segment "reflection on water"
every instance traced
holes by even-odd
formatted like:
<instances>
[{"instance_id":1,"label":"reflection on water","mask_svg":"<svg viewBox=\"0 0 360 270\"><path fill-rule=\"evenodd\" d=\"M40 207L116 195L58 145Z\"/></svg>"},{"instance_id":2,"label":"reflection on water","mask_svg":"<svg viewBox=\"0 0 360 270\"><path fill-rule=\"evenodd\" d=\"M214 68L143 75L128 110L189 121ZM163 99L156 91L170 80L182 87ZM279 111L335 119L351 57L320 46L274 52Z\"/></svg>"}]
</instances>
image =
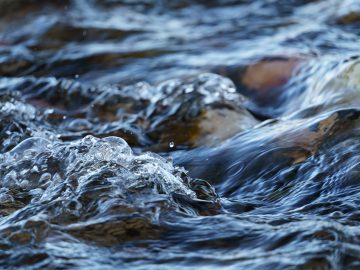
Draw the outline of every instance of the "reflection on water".
<instances>
[{"instance_id":1,"label":"reflection on water","mask_svg":"<svg viewBox=\"0 0 360 270\"><path fill-rule=\"evenodd\" d=\"M360 69L359 50L360 2L355 0L254 0L188 0L176 1L84 0L50 1L0 0L0 267L6 269L112 269L120 267L136 269L318 269L360 269L359 195Z\"/></svg>"}]
</instances>

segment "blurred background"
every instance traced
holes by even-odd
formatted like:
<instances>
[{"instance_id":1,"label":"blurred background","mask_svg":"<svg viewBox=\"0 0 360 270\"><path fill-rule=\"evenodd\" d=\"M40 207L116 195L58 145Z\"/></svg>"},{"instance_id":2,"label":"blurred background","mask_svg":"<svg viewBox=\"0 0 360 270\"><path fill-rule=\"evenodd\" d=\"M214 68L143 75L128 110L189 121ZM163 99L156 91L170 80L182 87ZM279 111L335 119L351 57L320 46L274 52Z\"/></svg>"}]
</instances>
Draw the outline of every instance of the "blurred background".
<instances>
[{"instance_id":1,"label":"blurred background","mask_svg":"<svg viewBox=\"0 0 360 270\"><path fill-rule=\"evenodd\" d=\"M54 1L28 0L0 0L0 75L13 77L27 75L75 78L81 81L96 83L127 83L142 80L157 82L175 77L192 75L204 71L217 70L221 67L241 69L266 58L279 57L290 59L286 70L292 67L295 60L315 58L325 62L327 57L345 57L358 53L358 47L360 12L360 2L355 0L236 0L213 0L205 1L197 0L159 1L75 0Z\"/></svg>"}]
</instances>

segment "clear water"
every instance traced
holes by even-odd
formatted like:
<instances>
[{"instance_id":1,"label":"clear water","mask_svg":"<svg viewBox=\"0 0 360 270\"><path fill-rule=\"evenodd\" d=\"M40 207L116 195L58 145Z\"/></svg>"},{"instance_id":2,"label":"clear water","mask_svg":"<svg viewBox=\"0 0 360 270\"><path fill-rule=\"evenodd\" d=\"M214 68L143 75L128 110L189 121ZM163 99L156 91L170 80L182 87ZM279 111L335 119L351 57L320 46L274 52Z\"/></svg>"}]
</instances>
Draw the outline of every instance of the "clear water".
<instances>
[{"instance_id":1,"label":"clear water","mask_svg":"<svg viewBox=\"0 0 360 270\"><path fill-rule=\"evenodd\" d=\"M360 2L355 0L273 0L150 1L84 0L50 1L0 0L0 268L5 269L351 269L360 269L360 212L359 208L360 144L360 63L359 52Z\"/></svg>"}]
</instances>

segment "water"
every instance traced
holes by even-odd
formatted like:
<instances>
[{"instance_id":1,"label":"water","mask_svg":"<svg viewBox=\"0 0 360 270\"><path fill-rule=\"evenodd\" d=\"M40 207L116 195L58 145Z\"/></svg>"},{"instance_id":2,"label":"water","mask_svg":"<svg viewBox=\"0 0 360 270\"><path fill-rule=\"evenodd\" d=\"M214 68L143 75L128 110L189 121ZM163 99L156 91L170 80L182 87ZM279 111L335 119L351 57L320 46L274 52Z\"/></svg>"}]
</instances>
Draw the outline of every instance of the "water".
<instances>
[{"instance_id":1,"label":"water","mask_svg":"<svg viewBox=\"0 0 360 270\"><path fill-rule=\"evenodd\" d=\"M48 1L0 0L0 269L350 269L360 269L360 213L359 208L360 144L360 65L359 50L360 2L355 0L296 0L286 1L258 0L166 1L86 0Z\"/></svg>"}]
</instances>

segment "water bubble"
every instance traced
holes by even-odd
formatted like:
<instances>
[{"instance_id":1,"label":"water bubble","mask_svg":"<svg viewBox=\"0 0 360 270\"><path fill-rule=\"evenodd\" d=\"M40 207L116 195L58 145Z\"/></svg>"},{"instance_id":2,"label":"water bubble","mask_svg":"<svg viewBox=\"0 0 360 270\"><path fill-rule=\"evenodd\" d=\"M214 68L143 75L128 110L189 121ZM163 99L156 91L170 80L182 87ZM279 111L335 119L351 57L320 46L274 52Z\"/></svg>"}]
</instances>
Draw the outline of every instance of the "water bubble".
<instances>
[{"instance_id":1,"label":"water bubble","mask_svg":"<svg viewBox=\"0 0 360 270\"><path fill-rule=\"evenodd\" d=\"M26 157L33 157L38 153L43 151L46 150L51 143L50 141L44 138L38 137L33 137L23 141L14 148L9 152L7 158L16 160L19 159Z\"/></svg>"}]
</instances>

